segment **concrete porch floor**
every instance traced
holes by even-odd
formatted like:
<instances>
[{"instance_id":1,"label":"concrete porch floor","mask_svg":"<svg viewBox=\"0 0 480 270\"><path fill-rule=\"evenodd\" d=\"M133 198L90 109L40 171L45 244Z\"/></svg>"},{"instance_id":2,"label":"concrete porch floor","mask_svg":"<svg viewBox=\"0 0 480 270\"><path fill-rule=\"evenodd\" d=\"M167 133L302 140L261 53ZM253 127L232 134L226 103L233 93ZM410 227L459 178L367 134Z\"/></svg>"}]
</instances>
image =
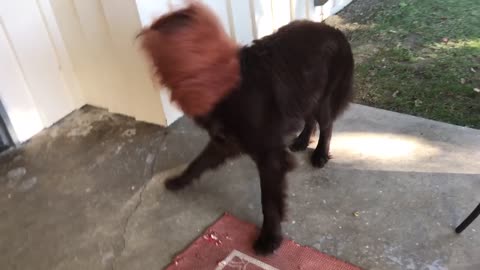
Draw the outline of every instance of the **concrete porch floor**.
<instances>
[{"instance_id":1,"label":"concrete porch floor","mask_svg":"<svg viewBox=\"0 0 480 270\"><path fill-rule=\"evenodd\" d=\"M201 150L207 139L205 134L185 118L166 129L86 106L40 134L20 148L0 155L0 269L161 269L225 211L253 223L260 224L261 214L258 176L254 164L246 158L235 160L216 171L208 173L186 191L171 193L164 190L162 183L166 176L177 172ZM362 106L355 105L337 122L332 147L333 160L322 170L313 169L308 162L308 153L296 154L300 166L289 175L289 213L284 225L285 234L296 241L366 269L418 269L422 270L467 269L480 269L480 219L459 236L454 234L453 229L480 201L480 131L445 124Z\"/></svg>"}]
</instances>

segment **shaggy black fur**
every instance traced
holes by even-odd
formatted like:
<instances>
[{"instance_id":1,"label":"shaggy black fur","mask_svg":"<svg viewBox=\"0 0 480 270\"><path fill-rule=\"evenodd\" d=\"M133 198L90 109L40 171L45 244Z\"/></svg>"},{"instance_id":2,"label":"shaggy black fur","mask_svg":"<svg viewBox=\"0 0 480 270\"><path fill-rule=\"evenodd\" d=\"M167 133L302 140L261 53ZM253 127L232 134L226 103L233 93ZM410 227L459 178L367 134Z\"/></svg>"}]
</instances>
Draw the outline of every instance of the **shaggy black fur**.
<instances>
[{"instance_id":1,"label":"shaggy black fur","mask_svg":"<svg viewBox=\"0 0 480 270\"><path fill-rule=\"evenodd\" d=\"M256 41L250 46L240 48L239 55L241 66L241 83L207 115L195 118L195 121L209 132L211 140L201 154L193 161L182 175L168 180L165 186L171 190L178 190L188 185L206 170L215 168L227 159L243 153L248 154L256 163L259 171L261 183L261 198L264 218L262 230L253 248L260 254L268 254L274 251L282 242L281 223L285 213L286 182L286 173L294 168L294 158L288 149L295 151L306 150L311 135L318 123L320 130L319 142L311 157L311 163L316 167L322 168L329 159L329 148L333 123L336 118L348 106L352 93L353 59L350 45L345 37L340 31L321 23L305 21L297 21L284 26L274 34ZM297 138L289 145L284 141L287 136L298 129L300 123L305 123L303 130Z\"/></svg>"}]
</instances>

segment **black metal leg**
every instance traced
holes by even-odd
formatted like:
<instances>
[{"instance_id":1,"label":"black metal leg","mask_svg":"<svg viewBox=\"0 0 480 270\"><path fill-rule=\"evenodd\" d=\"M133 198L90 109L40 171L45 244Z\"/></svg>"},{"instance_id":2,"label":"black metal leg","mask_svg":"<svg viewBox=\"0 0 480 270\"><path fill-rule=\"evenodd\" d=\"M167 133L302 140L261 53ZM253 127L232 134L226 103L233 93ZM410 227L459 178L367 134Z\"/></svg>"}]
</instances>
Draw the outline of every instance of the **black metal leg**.
<instances>
[{"instance_id":1,"label":"black metal leg","mask_svg":"<svg viewBox=\"0 0 480 270\"><path fill-rule=\"evenodd\" d=\"M480 214L480 203L467 218L455 229L455 232L459 234L467 228Z\"/></svg>"}]
</instances>

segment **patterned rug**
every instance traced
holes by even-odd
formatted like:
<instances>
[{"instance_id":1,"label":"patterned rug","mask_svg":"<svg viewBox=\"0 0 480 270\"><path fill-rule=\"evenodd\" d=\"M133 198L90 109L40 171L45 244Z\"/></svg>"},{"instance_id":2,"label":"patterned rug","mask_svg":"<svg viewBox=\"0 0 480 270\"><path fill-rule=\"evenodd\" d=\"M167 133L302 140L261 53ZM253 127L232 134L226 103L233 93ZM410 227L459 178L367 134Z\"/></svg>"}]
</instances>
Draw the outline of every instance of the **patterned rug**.
<instances>
[{"instance_id":1,"label":"patterned rug","mask_svg":"<svg viewBox=\"0 0 480 270\"><path fill-rule=\"evenodd\" d=\"M311 248L301 246L290 240L284 240L281 247L273 255L265 257L256 256L252 249L252 245L258 234L258 228L252 224L240 220L226 213L200 237L196 240L171 263L166 270L180 269L191 270L278 270L360 270L360 268L341 261L335 258L319 252Z\"/></svg>"}]
</instances>

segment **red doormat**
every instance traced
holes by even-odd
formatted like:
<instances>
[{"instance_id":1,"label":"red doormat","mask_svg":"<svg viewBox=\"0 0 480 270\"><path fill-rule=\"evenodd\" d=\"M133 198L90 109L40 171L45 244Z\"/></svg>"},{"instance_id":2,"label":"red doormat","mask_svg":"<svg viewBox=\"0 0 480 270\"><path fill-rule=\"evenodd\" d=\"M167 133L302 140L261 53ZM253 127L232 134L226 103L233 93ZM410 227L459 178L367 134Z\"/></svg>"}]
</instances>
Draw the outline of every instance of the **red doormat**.
<instances>
[{"instance_id":1,"label":"red doormat","mask_svg":"<svg viewBox=\"0 0 480 270\"><path fill-rule=\"evenodd\" d=\"M350 270L360 270L360 268L346 263L308 247L304 247L297 244L291 240L284 240L283 244L273 255L265 257L256 256L253 251L252 246L258 234L258 229L254 225L239 220L229 214L225 214L200 237L196 240L184 252L177 256L172 264L167 267L167 270L249 270Z\"/></svg>"}]
</instances>

